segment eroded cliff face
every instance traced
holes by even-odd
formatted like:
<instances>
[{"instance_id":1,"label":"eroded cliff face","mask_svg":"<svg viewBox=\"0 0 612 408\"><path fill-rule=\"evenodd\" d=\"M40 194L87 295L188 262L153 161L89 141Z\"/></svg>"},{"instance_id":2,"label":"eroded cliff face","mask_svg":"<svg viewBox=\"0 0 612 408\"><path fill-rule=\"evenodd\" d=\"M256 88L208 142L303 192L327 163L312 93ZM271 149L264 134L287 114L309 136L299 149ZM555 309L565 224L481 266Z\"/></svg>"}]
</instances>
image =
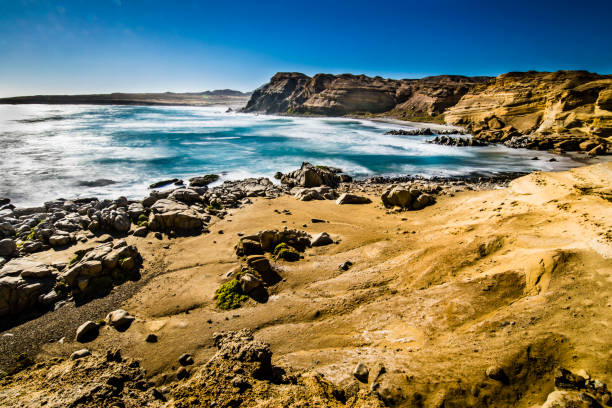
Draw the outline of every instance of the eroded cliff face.
<instances>
[{"instance_id":1,"label":"eroded cliff face","mask_svg":"<svg viewBox=\"0 0 612 408\"><path fill-rule=\"evenodd\" d=\"M311 78L301 73L278 73L266 84L254 92L244 111L249 112L309 114L337 116L352 114L383 114L407 120L438 121L464 126L476 137L494 142L503 142L518 135L531 135L540 145L530 147L551 149L566 140L578 141L595 140L597 144L612 136L612 75L601 75L584 71L560 71L552 73L531 71L506 73L495 78L485 77L469 77L449 75L397 80L347 74L338 75L318 74ZM577 150L578 146L563 146L567 150Z\"/></svg>"},{"instance_id":2,"label":"eroded cliff face","mask_svg":"<svg viewBox=\"0 0 612 408\"><path fill-rule=\"evenodd\" d=\"M440 115L446 108L455 104L474 86L490 80L486 77L440 76L417 79L408 79L398 80L347 74L338 75L318 74L311 78L301 73L278 73L266 84L255 91L244 111L249 112L280 113L295 113L340 116L350 114L374 114L388 112L393 115L408 119L417 116L434 117Z\"/></svg>"},{"instance_id":3,"label":"eroded cliff face","mask_svg":"<svg viewBox=\"0 0 612 408\"><path fill-rule=\"evenodd\" d=\"M552 73L536 72L510 73L504 74L487 83L475 87L463 96L460 101L445 112L445 118L448 123L466 126L475 136L495 141L502 140L519 134L534 135L541 138L552 137L569 137L583 139L612 136L612 76L595 74L584 71L559 71Z\"/></svg>"}]
</instances>

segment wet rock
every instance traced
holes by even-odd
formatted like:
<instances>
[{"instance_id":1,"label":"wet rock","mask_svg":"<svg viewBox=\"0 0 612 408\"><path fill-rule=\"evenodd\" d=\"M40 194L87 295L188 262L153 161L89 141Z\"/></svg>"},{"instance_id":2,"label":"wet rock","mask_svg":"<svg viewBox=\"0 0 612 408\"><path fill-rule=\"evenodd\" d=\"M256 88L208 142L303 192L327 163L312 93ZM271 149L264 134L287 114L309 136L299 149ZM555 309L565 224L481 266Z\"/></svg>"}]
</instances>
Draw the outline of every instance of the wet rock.
<instances>
[{"instance_id":1,"label":"wet rock","mask_svg":"<svg viewBox=\"0 0 612 408\"><path fill-rule=\"evenodd\" d=\"M313 237L311 241L311 246L315 247L319 246L323 246L331 244L334 242L327 232L321 232Z\"/></svg>"},{"instance_id":2,"label":"wet rock","mask_svg":"<svg viewBox=\"0 0 612 408\"><path fill-rule=\"evenodd\" d=\"M165 186L178 182L179 180L178 178L174 178L172 179L162 180L151 184L149 187L151 189L157 188Z\"/></svg>"},{"instance_id":3,"label":"wet rock","mask_svg":"<svg viewBox=\"0 0 612 408\"><path fill-rule=\"evenodd\" d=\"M344 193L336 200L336 204L340 205L351 204L367 204L372 202L369 198L348 193Z\"/></svg>"},{"instance_id":4,"label":"wet rock","mask_svg":"<svg viewBox=\"0 0 612 408\"><path fill-rule=\"evenodd\" d=\"M195 187L199 187L206 186L218 180L219 176L215 174L208 174L208 175L190 178L189 181L190 186Z\"/></svg>"},{"instance_id":5,"label":"wet rock","mask_svg":"<svg viewBox=\"0 0 612 408\"><path fill-rule=\"evenodd\" d=\"M91 321L87 321L79 326L76 331L76 340L83 343L88 342L94 340L98 336L99 330L99 326L95 323Z\"/></svg>"}]
</instances>

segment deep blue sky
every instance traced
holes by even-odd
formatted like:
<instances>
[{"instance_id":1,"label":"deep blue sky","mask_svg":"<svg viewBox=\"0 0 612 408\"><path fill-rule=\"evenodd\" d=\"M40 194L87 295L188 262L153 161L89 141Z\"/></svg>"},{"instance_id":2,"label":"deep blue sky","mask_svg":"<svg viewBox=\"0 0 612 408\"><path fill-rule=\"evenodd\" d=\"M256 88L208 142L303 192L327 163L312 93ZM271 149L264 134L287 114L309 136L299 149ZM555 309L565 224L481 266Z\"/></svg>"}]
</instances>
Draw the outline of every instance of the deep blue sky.
<instances>
[{"instance_id":1,"label":"deep blue sky","mask_svg":"<svg viewBox=\"0 0 612 408\"><path fill-rule=\"evenodd\" d=\"M270 1L88 0L0 0L0 96L24 95L42 93L72 93L130 91L197 91L221 88L251 90L265 82L277 71L356 73L401 78L440 74L495 75L508 71L531 70L584 69L601 73L612 73L612 1L606 1L383 1Z\"/></svg>"}]
</instances>

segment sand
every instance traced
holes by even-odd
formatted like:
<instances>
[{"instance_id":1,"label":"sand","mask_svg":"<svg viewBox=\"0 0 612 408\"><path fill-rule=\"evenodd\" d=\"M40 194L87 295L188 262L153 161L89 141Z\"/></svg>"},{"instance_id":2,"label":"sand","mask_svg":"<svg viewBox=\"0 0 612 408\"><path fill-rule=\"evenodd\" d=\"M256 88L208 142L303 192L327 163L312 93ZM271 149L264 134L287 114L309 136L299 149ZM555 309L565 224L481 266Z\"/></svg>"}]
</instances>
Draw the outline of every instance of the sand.
<instances>
[{"instance_id":1,"label":"sand","mask_svg":"<svg viewBox=\"0 0 612 408\"><path fill-rule=\"evenodd\" d=\"M128 238L137 244L144 258L143 283L121 306L137 317L130 329L122 333L106 326L88 347L96 351L119 346L125 356L139 359L153 381L160 385L172 381L180 354L192 353L198 367L213 355L212 333L224 330L254 329L256 339L270 343L275 364L321 374L336 384L348 379L358 361L373 367L384 365L386 372L379 385L410 407L418 396L423 406L482 405L487 399L499 402L494 406L539 407L553 389L554 369L562 366L574 371L582 370L606 383L612 383L611 296L612 268L612 162L555 173L536 172L513 181L508 188L440 196L436 204L420 211L394 212L381 207L380 198L372 195L372 204L338 206L332 201L302 202L288 196L272 200L256 199L253 205L231 211L231 215L212 224L209 235L174 239ZM271 288L268 303L247 302L240 309L225 311L215 308L214 292L223 282L225 273L240 263L233 249L241 233L248 235L264 229L281 229L286 226L313 233L328 232L337 243L327 246L307 249L301 261L275 263L283 280ZM45 344L36 358L65 357L83 345L70 341ZM502 367L510 379L507 385L486 377L488 367ZM68 259L71 255L57 252L38 254L39 259L52 260ZM143 342L147 333L155 333L160 340L153 344ZM348 259L354 264L347 272L338 267ZM292 215L278 214L274 210L289 210ZM311 223L312 218L324 219L326 223Z\"/></svg>"}]
</instances>

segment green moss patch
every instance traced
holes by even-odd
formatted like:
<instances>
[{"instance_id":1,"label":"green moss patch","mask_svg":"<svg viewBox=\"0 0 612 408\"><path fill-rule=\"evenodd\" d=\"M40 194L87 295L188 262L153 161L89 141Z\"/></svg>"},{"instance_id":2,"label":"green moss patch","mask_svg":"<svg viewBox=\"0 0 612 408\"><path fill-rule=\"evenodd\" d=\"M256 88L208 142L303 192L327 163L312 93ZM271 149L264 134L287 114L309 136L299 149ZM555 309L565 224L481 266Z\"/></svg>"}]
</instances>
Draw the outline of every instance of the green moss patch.
<instances>
[{"instance_id":1,"label":"green moss patch","mask_svg":"<svg viewBox=\"0 0 612 408\"><path fill-rule=\"evenodd\" d=\"M239 281L236 278L230 281L225 283L218 288L215 293L215 297L217 300L216 304L218 308L225 310L235 309L240 307L242 303L248 299L248 296L242 293Z\"/></svg>"}]
</instances>

